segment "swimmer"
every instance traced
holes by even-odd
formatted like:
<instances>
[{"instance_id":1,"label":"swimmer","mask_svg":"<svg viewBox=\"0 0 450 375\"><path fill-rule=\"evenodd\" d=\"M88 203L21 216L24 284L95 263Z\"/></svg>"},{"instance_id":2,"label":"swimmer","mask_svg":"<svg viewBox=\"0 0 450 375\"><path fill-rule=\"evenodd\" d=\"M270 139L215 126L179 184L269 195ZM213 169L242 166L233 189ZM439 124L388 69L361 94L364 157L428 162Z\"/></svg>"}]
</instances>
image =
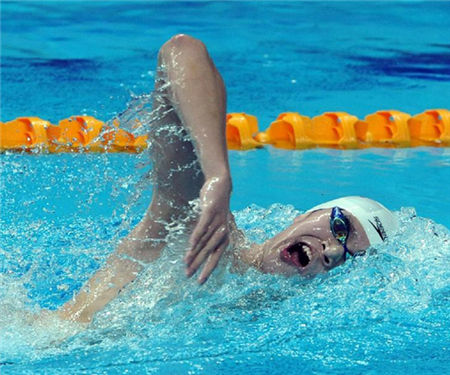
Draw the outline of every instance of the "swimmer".
<instances>
[{"instance_id":1,"label":"swimmer","mask_svg":"<svg viewBox=\"0 0 450 375\"><path fill-rule=\"evenodd\" d=\"M198 273L198 283L205 283L226 251L238 271L252 266L265 273L310 277L330 270L344 263L347 258L360 254L370 246L381 242L395 232L397 225L395 216L379 203L363 197L346 197L319 205L296 218L291 226L263 244L248 244L236 225L229 207L232 186L225 135L226 97L224 82L202 42L186 35L176 35L161 47L158 57L158 75L156 79L153 109L157 119L152 123L149 136L153 143L152 150L154 181L152 200L144 217L109 257L104 267L95 273L79 293L56 313L63 319L89 323L95 314L119 294L122 289L136 278L145 265L157 259L167 242L167 224L183 221L190 236L184 260L188 278ZM199 200L200 210L198 214L192 203ZM166 129L169 123L173 131Z\"/></svg>"}]
</instances>

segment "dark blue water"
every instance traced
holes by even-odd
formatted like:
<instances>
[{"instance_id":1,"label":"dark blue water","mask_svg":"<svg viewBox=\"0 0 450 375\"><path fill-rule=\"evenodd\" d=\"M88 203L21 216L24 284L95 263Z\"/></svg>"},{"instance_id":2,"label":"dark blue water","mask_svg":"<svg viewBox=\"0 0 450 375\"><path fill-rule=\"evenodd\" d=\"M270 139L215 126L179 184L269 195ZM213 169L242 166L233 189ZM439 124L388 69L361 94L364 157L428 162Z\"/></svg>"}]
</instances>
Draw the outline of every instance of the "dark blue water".
<instances>
[{"instance_id":1,"label":"dark blue water","mask_svg":"<svg viewBox=\"0 0 450 375\"><path fill-rule=\"evenodd\" d=\"M416 114L428 108L449 108L450 48L445 31L449 28L450 6L447 2L397 2L393 4L372 2L228 2L136 2L56 2L2 3L2 120L6 121L22 115L36 115L55 121L76 113L87 112L105 120L123 109L131 91L137 93L148 92L152 89L156 55L161 44L176 33L187 33L204 40L227 83L229 96L229 111L245 111L258 116L264 129L282 111L298 111L307 115L315 115L327 110L342 110L360 116L385 108L393 108Z\"/></svg>"},{"instance_id":2,"label":"dark blue water","mask_svg":"<svg viewBox=\"0 0 450 375\"><path fill-rule=\"evenodd\" d=\"M166 252L180 255L170 264L160 261L150 267L131 290L101 313L89 329L79 333L54 321L30 324L27 313L57 307L69 298L101 264L119 240L142 217L152 189L143 177L150 167L147 155L0 155L0 373L106 373L336 373L448 373L449 312L450 200L447 192L450 181L450 152L446 149L365 150L361 151L314 150L295 152L270 149L230 153L234 185L232 204L238 223L252 240L260 242L286 226L300 211L337 196L352 194L370 196L396 211L403 226L397 238L363 257L311 282L250 273L241 276L222 270L203 289L184 279L180 259L184 250L175 244ZM55 122L70 115L85 113L107 120L125 109L132 95L151 92L158 49L171 35L184 32L204 40L228 85L228 111L244 111L258 116L262 130L282 111L297 111L310 116L329 110L343 110L361 117L376 110L390 108L414 114L429 108L450 108L450 47L446 33L450 25L450 5L445 2L255 2L136 2L1 2L1 121L31 114Z\"/></svg>"}]
</instances>

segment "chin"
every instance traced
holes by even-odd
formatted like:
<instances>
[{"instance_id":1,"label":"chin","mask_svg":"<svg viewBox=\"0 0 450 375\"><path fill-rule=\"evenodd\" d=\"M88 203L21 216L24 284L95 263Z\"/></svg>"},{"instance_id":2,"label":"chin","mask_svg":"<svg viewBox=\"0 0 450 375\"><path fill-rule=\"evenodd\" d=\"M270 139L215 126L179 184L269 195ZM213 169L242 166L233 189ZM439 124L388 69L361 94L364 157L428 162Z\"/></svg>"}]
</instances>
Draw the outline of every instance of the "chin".
<instances>
[{"instance_id":1,"label":"chin","mask_svg":"<svg viewBox=\"0 0 450 375\"><path fill-rule=\"evenodd\" d=\"M312 278L320 274L326 273L326 270L322 269L316 269L311 268L307 269L304 269L298 270L298 273L303 277L308 278Z\"/></svg>"}]
</instances>

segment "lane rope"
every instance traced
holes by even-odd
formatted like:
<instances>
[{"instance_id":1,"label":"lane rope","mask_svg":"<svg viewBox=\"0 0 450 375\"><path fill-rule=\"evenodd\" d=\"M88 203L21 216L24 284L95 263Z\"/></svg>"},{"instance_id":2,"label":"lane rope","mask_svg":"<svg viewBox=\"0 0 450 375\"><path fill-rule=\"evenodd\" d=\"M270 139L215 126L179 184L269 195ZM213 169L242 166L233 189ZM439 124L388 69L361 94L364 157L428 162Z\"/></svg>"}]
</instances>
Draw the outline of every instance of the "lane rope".
<instances>
[{"instance_id":1,"label":"lane rope","mask_svg":"<svg viewBox=\"0 0 450 375\"><path fill-rule=\"evenodd\" d=\"M425 146L450 147L450 111L446 109L430 109L414 116L395 110L381 110L367 116L362 120L345 112L328 112L311 118L295 112L283 112L269 126L265 131L259 131L257 117L244 113L229 113L226 117L226 135L228 148L234 150L249 150L270 145L277 148L297 150L319 147L346 149L357 149L373 147L395 148ZM146 149L148 144L148 135L137 135L120 128L120 124L115 120L111 126L91 116L73 116L62 120L56 125L37 117L20 117L12 121L0 123L0 152L15 151L58 153L65 152L118 152L139 153Z\"/></svg>"}]
</instances>

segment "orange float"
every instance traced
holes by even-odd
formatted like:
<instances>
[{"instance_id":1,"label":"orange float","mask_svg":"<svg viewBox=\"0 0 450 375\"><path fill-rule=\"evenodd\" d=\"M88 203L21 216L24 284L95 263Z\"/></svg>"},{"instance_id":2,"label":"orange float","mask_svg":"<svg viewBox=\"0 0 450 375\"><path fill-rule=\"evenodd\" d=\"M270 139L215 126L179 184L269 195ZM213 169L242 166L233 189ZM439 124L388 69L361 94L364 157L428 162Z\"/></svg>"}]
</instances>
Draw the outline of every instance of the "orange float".
<instances>
[{"instance_id":1,"label":"orange float","mask_svg":"<svg viewBox=\"0 0 450 375\"><path fill-rule=\"evenodd\" d=\"M445 109L436 109L432 110L428 110L420 114L413 116L408 122L409 131L411 136L411 142L415 145L450 145L450 111Z\"/></svg>"},{"instance_id":2,"label":"orange float","mask_svg":"<svg viewBox=\"0 0 450 375\"><path fill-rule=\"evenodd\" d=\"M65 151L77 151L81 149L84 149L92 151L99 151L104 147L100 138L100 133L104 124L102 121L98 120L91 116L73 116L67 119L64 119L59 122L59 126L51 126L49 129L48 134L50 142L50 152Z\"/></svg>"},{"instance_id":3,"label":"orange float","mask_svg":"<svg viewBox=\"0 0 450 375\"><path fill-rule=\"evenodd\" d=\"M48 147L48 141L46 129L50 126L50 123L37 117L21 117L5 123L0 123L0 150L21 150L35 148L40 149Z\"/></svg>"},{"instance_id":4,"label":"orange float","mask_svg":"<svg viewBox=\"0 0 450 375\"><path fill-rule=\"evenodd\" d=\"M408 121L411 117L409 114L395 110L383 110L366 116L364 121L357 121L355 128L357 139L370 146L391 147L407 147L410 143L410 137L408 125Z\"/></svg>"},{"instance_id":5,"label":"orange float","mask_svg":"<svg viewBox=\"0 0 450 375\"><path fill-rule=\"evenodd\" d=\"M269 143L278 148L289 149L303 149L312 147L313 145L307 134L311 126L311 119L308 117L295 112L287 112L279 115L275 121L271 123L268 129L264 132L259 133L256 138L263 143Z\"/></svg>"},{"instance_id":6,"label":"orange float","mask_svg":"<svg viewBox=\"0 0 450 375\"><path fill-rule=\"evenodd\" d=\"M262 143L254 139L254 137L258 132L258 124L257 119L255 116L243 113L231 113L226 115L226 139L228 148L234 150L247 150L262 147Z\"/></svg>"},{"instance_id":7,"label":"orange float","mask_svg":"<svg viewBox=\"0 0 450 375\"><path fill-rule=\"evenodd\" d=\"M358 118L345 112L327 112L312 119L312 125L309 133L309 137L314 144L324 147L345 148L357 148L357 142L354 125L358 120Z\"/></svg>"}]
</instances>

